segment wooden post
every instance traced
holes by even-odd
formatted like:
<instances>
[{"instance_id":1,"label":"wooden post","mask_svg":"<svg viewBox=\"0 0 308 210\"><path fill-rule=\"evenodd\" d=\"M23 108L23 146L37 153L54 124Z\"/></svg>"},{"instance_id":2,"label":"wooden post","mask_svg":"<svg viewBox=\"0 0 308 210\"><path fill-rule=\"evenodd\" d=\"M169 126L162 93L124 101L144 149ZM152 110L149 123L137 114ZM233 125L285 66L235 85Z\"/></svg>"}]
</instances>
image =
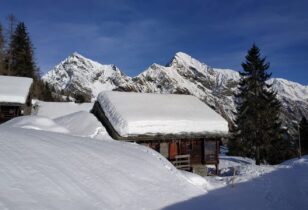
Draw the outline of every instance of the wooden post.
<instances>
[{"instance_id":1,"label":"wooden post","mask_svg":"<svg viewBox=\"0 0 308 210\"><path fill-rule=\"evenodd\" d=\"M236 172L236 168L234 165L233 169L233 173L232 182L232 186L231 184L232 188L236 185L234 183Z\"/></svg>"}]
</instances>

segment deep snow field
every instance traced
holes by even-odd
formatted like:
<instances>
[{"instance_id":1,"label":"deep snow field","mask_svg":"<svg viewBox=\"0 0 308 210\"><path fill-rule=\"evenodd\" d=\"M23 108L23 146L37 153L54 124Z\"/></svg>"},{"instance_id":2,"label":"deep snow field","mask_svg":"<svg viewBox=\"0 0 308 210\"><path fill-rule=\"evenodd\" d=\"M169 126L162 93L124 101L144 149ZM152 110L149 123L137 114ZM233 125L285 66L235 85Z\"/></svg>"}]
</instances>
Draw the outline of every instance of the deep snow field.
<instances>
[{"instance_id":1,"label":"deep snow field","mask_svg":"<svg viewBox=\"0 0 308 210\"><path fill-rule=\"evenodd\" d=\"M77 106L71 103L63 104L39 102L42 115L19 117L0 125L0 209L66 209L161 209L234 209L238 210L257 209L307 209L308 203L308 156L288 161L277 166L255 165L252 159L238 157L226 156L224 147L220 158L220 176L201 177L188 172L183 172L176 169L163 157L158 153L149 148L132 143L119 142L111 139L104 128L93 115L89 113L90 105ZM54 108L61 106L61 109Z\"/></svg>"}]
</instances>

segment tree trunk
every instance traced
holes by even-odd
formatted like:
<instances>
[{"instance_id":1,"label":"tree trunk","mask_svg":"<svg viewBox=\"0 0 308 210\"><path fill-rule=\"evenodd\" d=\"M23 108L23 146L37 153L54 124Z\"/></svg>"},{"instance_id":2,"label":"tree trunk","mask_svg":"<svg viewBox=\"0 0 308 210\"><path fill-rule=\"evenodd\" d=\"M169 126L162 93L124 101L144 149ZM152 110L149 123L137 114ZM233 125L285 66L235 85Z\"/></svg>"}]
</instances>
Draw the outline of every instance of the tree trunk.
<instances>
[{"instance_id":1,"label":"tree trunk","mask_svg":"<svg viewBox=\"0 0 308 210\"><path fill-rule=\"evenodd\" d=\"M255 157L256 161L256 165L260 165L260 147L258 146L256 146L256 159Z\"/></svg>"}]
</instances>

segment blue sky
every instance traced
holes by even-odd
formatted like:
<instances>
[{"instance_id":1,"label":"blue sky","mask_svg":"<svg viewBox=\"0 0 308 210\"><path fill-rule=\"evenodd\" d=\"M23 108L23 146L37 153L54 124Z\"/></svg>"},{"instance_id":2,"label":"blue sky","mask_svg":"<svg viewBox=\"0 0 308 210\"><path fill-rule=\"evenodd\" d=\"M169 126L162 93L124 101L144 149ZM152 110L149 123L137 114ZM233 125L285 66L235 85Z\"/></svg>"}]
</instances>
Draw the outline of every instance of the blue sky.
<instances>
[{"instance_id":1,"label":"blue sky","mask_svg":"<svg viewBox=\"0 0 308 210\"><path fill-rule=\"evenodd\" d=\"M247 51L254 41L261 49L262 54L266 55L271 64L271 71L274 77L280 77L308 85L308 1L304 0L256 0L158 0L154 1L136 0L58 0L0 0L0 21L6 27L6 16L12 13L21 21L25 22L35 48L35 56L41 71L46 72L75 51L89 58L105 64L115 64L128 75L135 76L153 63L166 64L176 52L182 51L211 66L219 68L230 68L236 70L241 70L241 64Z\"/></svg>"}]
</instances>

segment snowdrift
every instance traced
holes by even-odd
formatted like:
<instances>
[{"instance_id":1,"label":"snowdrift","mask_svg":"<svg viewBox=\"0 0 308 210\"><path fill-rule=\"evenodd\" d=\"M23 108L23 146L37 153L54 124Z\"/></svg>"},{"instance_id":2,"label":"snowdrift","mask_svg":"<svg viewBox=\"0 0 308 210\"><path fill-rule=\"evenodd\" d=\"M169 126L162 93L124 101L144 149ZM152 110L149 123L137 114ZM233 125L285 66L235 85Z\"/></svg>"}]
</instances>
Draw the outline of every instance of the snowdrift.
<instances>
[{"instance_id":1,"label":"snowdrift","mask_svg":"<svg viewBox=\"0 0 308 210\"><path fill-rule=\"evenodd\" d=\"M39 130L54 132L60 133L64 133L76 136L87 137L104 140L113 140L108 134L106 130L102 125L95 117L94 115L88 112L84 111L77 112L66 115L53 119L47 117L41 116L24 116L15 118L1 125L4 126L8 126L12 127Z\"/></svg>"},{"instance_id":2,"label":"snowdrift","mask_svg":"<svg viewBox=\"0 0 308 210\"><path fill-rule=\"evenodd\" d=\"M69 210L88 209L157 209L204 193L205 192L189 183L185 177L180 173L165 159L161 155L150 149L139 145L114 141L102 141L89 138L72 136L66 134L5 126L0 126L0 209L30 209L34 210L49 209L64 209Z\"/></svg>"},{"instance_id":3,"label":"snowdrift","mask_svg":"<svg viewBox=\"0 0 308 210\"><path fill-rule=\"evenodd\" d=\"M231 157L241 165L248 164L250 169L247 169L252 173L244 175L248 179L246 182L236 183L234 187L230 184L222 188L217 188L204 195L197 197L175 204L169 206L163 209L171 210L202 209L211 209L215 210L219 209L250 210L270 209L271 210L306 210L308 205L308 156L304 156L300 159L293 159L279 165L273 166L257 166L248 162L243 164L243 158ZM247 171L240 170L239 173L247 173ZM259 176L255 174L259 172Z\"/></svg>"},{"instance_id":4,"label":"snowdrift","mask_svg":"<svg viewBox=\"0 0 308 210\"><path fill-rule=\"evenodd\" d=\"M48 117L52 119L53 119L66 115L74 113L80 111L85 111L90 112L93 106L93 103L84 103L80 104L72 102L51 102L37 101L33 104L35 104L35 111L37 112L36 115Z\"/></svg>"}]
</instances>

